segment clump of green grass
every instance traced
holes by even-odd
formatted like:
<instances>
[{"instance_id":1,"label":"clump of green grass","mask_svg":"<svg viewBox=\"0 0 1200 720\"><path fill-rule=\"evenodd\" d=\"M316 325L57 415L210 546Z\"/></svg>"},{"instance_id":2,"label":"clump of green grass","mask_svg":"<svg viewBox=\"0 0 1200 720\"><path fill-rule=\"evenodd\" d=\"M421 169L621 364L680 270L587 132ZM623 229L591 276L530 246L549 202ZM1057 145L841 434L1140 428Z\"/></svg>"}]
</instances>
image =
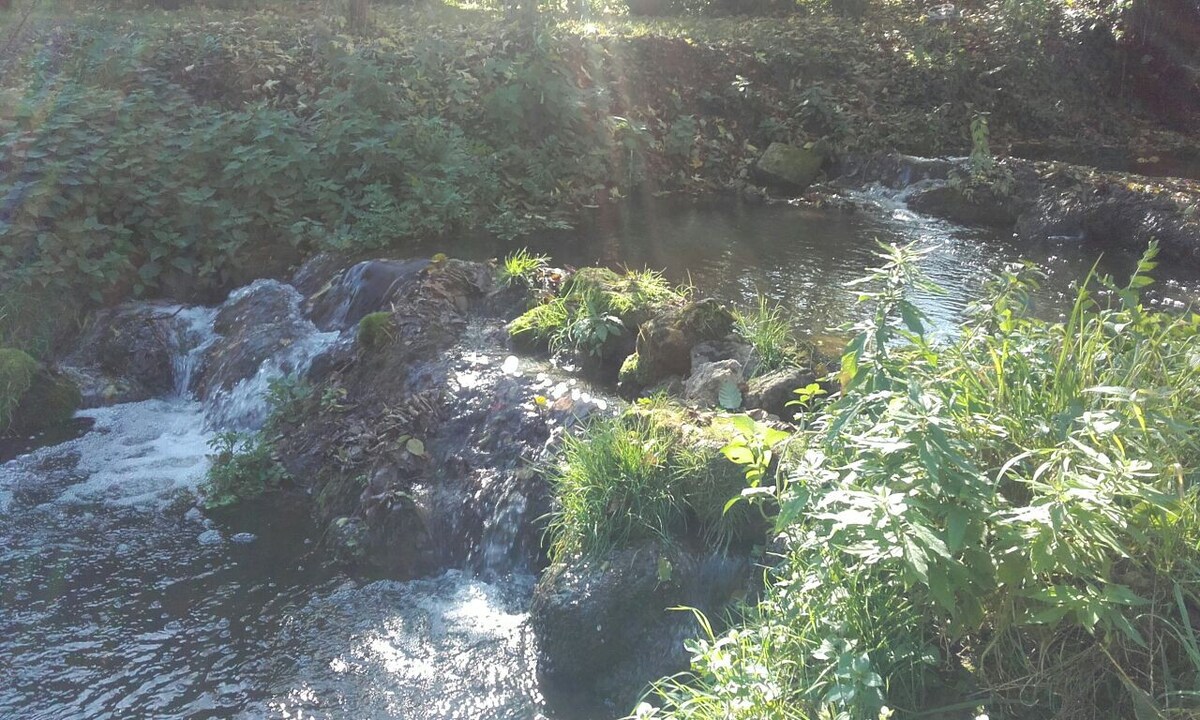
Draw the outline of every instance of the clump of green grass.
<instances>
[{"instance_id":1,"label":"clump of green grass","mask_svg":"<svg viewBox=\"0 0 1200 720\"><path fill-rule=\"evenodd\" d=\"M632 338L639 326L657 312L683 302L687 291L673 286L659 273L647 270L618 273L609 268L581 268L564 285L558 296L533 308L509 324L508 331L514 339L532 346L545 347L555 352L564 351L605 358L614 340L620 337Z\"/></svg>"},{"instance_id":2,"label":"clump of green grass","mask_svg":"<svg viewBox=\"0 0 1200 720\"><path fill-rule=\"evenodd\" d=\"M367 351L372 351L380 349L395 339L395 334L391 312L381 311L366 315L360 321L357 328L356 341L361 348Z\"/></svg>"},{"instance_id":3,"label":"clump of green grass","mask_svg":"<svg viewBox=\"0 0 1200 720\"><path fill-rule=\"evenodd\" d=\"M769 303L765 297L759 296L757 303L751 310L735 312L735 329L753 348L758 361L754 369L754 375L762 375L782 369L799 367L812 359L797 340L793 329L781 307Z\"/></svg>"},{"instance_id":4,"label":"clump of green grass","mask_svg":"<svg viewBox=\"0 0 1200 720\"><path fill-rule=\"evenodd\" d=\"M550 473L557 504L548 529L552 542L552 558L559 560L578 555L599 556L613 548L648 540L676 542L685 537L700 537L715 547L721 547L746 527L747 516L741 512L723 513L725 500L742 485L739 470L720 455L720 437L689 416L686 411L655 398L617 417L596 421L581 434L565 436L561 460Z\"/></svg>"},{"instance_id":5,"label":"clump of green grass","mask_svg":"<svg viewBox=\"0 0 1200 720\"><path fill-rule=\"evenodd\" d=\"M765 598L731 633L694 642L692 677L664 681L657 688L663 710L641 707L640 716L683 718L878 718L941 710L1034 718L1194 717L1200 705L1200 627L1200 394L1200 315L1159 312L1141 306L1138 293L1154 266L1152 247L1126 286L1102 277L1084 282L1066 322L1047 322L1030 315L1028 299L1038 275L1028 266L1005 272L969 316L959 336L935 345L925 338L919 311L904 298L912 283L921 283L911 251L888 249L885 265L861 287L871 310L841 359L842 391L794 437L763 508L773 513L783 553Z\"/></svg>"},{"instance_id":6,"label":"clump of green grass","mask_svg":"<svg viewBox=\"0 0 1200 720\"><path fill-rule=\"evenodd\" d=\"M0 432L7 430L12 421L22 398L29 389L38 370L38 362L28 354L16 349L0 348Z\"/></svg>"},{"instance_id":7,"label":"clump of green grass","mask_svg":"<svg viewBox=\"0 0 1200 720\"><path fill-rule=\"evenodd\" d=\"M550 257L531 253L527 249L522 248L505 257L498 271L498 281L500 285L507 287L515 286L519 287L530 288L534 286L538 274L549 266Z\"/></svg>"}]
</instances>

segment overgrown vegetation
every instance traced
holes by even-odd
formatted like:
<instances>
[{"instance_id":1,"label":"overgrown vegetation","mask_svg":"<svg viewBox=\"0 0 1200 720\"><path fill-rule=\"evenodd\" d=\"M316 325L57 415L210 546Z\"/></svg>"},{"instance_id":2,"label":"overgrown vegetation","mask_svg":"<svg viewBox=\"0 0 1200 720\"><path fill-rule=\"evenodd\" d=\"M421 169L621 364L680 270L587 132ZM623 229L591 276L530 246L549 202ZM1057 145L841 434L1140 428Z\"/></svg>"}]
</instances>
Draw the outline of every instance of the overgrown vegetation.
<instances>
[{"instance_id":1,"label":"overgrown vegetation","mask_svg":"<svg viewBox=\"0 0 1200 720\"><path fill-rule=\"evenodd\" d=\"M708 191L733 184L768 143L824 141L833 148L866 151L895 148L927 154L967 150L969 119L987 113L997 142L1050 135L1095 143L1138 135L1137 108L1114 89L1107 45L1084 43L1094 27L1117 27L1118 12L1105 3L1040 1L981 4L948 21L933 19L914 3L865 3L861 19L842 2L764 3L778 18L644 20L604 14L580 24L578 4L565 15L546 6L535 29L480 7L376 8L371 25L345 36L342 21L314 5L170 12L75 8L29 22L15 20L0 63L0 142L8 149L0 165L0 339L41 356L81 308L138 294L204 298L245 279L245 268L283 268L315 249L373 250L480 226L510 238L540 227L563 227L578 208L628 196L634 189Z\"/></svg>"},{"instance_id":2,"label":"overgrown vegetation","mask_svg":"<svg viewBox=\"0 0 1200 720\"><path fill-rule=\"evenodd\" d=\"M1200 615L1200 522L1197 516L1200 404L1194 389L1200 372L1200 315L1160 312L1140 305L1139 293L1154 265L1152 247L1127 285L1103 276L1086 280L1066 321L1049 323L1032 315L1027 301L1038 272L1019 266L999 277L957 337L937 345L925 337L920 314L905 298L917 277L912 252L893 248L861 294L872 310L842 359L842 392L788 442L775 487L749 494L773 514L783 554L769 575L770 591L733 631L693 643L693 675L662 682L657 691L662 710L641 706L638 716L689 718L844 718L915 717L941 712L1023 718L1194 717L1200 697L1197 619Z\"/></svg>"},{"instance_id":3,"label":"overgrown vegetation","mask_svg":"<svg viewBox=\"0 0 1200 720\"><path fill-rule=\"evenodd\" d=\"M0 347L0 434L8 430L21 399L29 389L38 370L37 361L27 354L19 350Z\"/></svg>"},{"instance_id":4,"label":"overgrown vegetation","mask_svg":"<svg viewBox=\"0 0 1200 720\"><path fill-rule=\"evenodd\" d=\"M724 499L736 491L742 481L740 472L720 456L723 429L663 399L648 399L619 416L595 421L583 434L565 434L561 460L549 473L558 505L548 524L553 559L565 560L580 555L600 558L607 550L649 540L677 543L687 538L701 538L714 547L722 547L748 528L751 514L742 510L723 514Z\"/></svg>"},{"instance_id":5,"label":"overgrown vegetation","mask_svg":"<svg viewBox=\"0 0 1200 720\"><path fill-rule=\"evenodd\" d=\"M582 268L568 279L558 295L524 313L509 324L508 331L514 339L531 346L547 348L553 352L565 351L603 359L623 360L630 351L639 326L656 312L681 303L686 298L687 288L674 288L657 272L647 270L618 273L606 268ZM623 338L624 352L613 351L612 343Z\"/></svg>"},{"instance_id":6,"label":"overgrown vegetation","mask_svg":"<svg viewBox=\"0 0 1200 720\"><path fill-rule=\"evenodd\" d=\"M756 361L753 374L760 375L787 368L806 366L812 366L812 351L806 351L797 339L795 332L781 307L773 305L763 296L759 296L756 304L750 310L735 312L736 330L753 348Z\"/></svg>"}]
</instances>

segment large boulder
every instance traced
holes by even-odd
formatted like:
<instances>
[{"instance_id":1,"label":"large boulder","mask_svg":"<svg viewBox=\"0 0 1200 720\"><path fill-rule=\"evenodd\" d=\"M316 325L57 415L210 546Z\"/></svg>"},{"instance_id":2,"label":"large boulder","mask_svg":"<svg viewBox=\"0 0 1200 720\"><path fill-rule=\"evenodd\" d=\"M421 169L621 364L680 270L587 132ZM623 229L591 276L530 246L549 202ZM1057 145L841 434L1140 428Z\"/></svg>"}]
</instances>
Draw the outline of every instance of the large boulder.
<instances>
[{"instance_id":1,"label":"large boulder","mask_svg":"<svg viewBox=\"0 0 1200 720\"><path fill-rule=\"evenodd\" d=\"M693 613L672 609L680 607L697 608L716 624L733 598L743 594L749 583L751 565L747 560L715 554L697 554L652 543L634 548L617 550L604 557L552 565L543 575L536 589L531 610L532 626L539 643L538 673L543 692L552 707L588 708L611 717L627 714L650 682L687 669L690 662L683 643L701 633Z\"/></svg>"},{"instance_id":2,"label":"large boulder","mask_svg":"<svg viewBox=\"0 0 1200 720\"><path fill-rule=\"evenodd\" d=\"M703 408L720 407L727 410L735 410L742 405L742 365L737 361L732 359L709 363L696 367L685 383L685 398L688 403Z\"/></svg>"},{"instance_id":3,"label":"large boulder","mask_svg":"<svg viewBox=\"0 0 1200 720\"><path fill-rule=\"evenodd\" d=\"M802 147L776 142L771 144L757 162L755 169L757 178L763 183L773 188L784 191L798 193L802 192L817 179L821 172L826 159L825 154L818 149Z\"/></svg>"},{"instance_id":4,"label":"large boulder","mask_svg":"<svg viewBox=\"0 0 1200 720\"><path fill-rule=\"evenodd\" d=\"M37 433L70 420L81 401L79 390L70 380L52 371L27 354L17 349L0 348L0 435L9 432L21 434Z\"/></svg>"},{"instance_id":5,"label":"large boulder","mask_svg":"<svg viewBox=\"0 0 1200 720\"><path fill-rule=\"evenodd\" d=\"M175 387L175 358L178 352L180 333L176 325L177 308L143 303L124 305L102 311L95 315L79 341L77 349L64 359L65 370L81 388L84 406L93 407L115 403L138 401L170 393Z\"/></svg>"},{"instance_id":6,"label":"large boulder","mask_svg":"<svg viewBox=\"0 0 1200 720\"><path fill-rule=\"evenodd\" d=\"M703 343L725 339L733 329L734 318L730 310L715 299L704 299L676 308L672 308L654 317L643 325L637 338L636 351L638 356L637 379L644 386L650 386L672 375L687 376L692 372L692 349Z\"/></svg>"}]
</instances>

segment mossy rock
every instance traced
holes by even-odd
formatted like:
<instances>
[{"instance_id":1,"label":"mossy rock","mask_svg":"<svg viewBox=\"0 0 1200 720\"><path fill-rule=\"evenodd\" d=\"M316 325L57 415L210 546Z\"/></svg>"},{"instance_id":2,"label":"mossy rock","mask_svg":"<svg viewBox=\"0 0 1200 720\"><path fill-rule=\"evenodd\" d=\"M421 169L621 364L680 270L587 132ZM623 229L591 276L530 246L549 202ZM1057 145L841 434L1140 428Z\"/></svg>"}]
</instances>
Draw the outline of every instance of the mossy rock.
<instances>
[{"instance_id":1,"label":"mossy rock","mask_svg":"<svg viewBox=\"0 0 1200 720\"><path fill-rule=\"evenodd\" d=\"M506 330L519 349L530 352L547 349L555 337L567 323L569 316L565 303L556 299L549 302L535 306L509 323Z\"/></svg>"},{"instance_id":2,"label":"mossy rock","mask_svg":"<svg viewBox=\"0 0 1200 720\"><path fill-rule=\"evenodd\" d=\"M622 364L618 374L618 385L623 389L634 392L645 386L640 369L640 357L636 352L629 355Z\"/></svg>"},{"instance_id":3,"label":"mossy rock","mask_svg":"<svg viewBox=\"0 0 1200 720\"><path fill-rule=\"evenodd\" d=\"M691 350L701 343L723 339L733 330L734 316L729 309L716 300L705 299L672 309L655 317L644 325L637 339L637 352L639 356L639 379L643 385L650 385L671 375L686 376L691 372Z\"/></svg>"},{"instance_id":4,"label":"mossy rock","mask_svg":"<svg viewBox=\"0 0 1200 720\"><path fill-rule=\"evenodd\" d=\"M35 433L70 420L81 403L81 395L77 386L65 378L51 373L35 359L20 350L0 348L0 432Z\"/></svg>"},{"instance_id":5,"label":"mossy rock","mask_svg":"<svg viewBox=\"0 0 1200 720\"><path fill-rule=\"evenodd\" d=\"M827 157L820 147L806 148L777 142L771 144L760 158L755 167L757 177L763 183L780 190L800 193L809 187L819 176Z\"/></svg>"},{"instance_id":6,"label":"mossy rock","mask_svg":"<svg viewBox=\"0 0 1200 720\"><path fill-rule=\"evenodd\" d=\"M356 339L359 347L367 351L372 351L382 348L392 341L395 336L391 313L386 311L380 311L367 314L358 323Z\"/></svg>"},{"instance_id":7,"label":"mossy rock","mask_svg":"<svg viewBox=\"0 0 1200 720\"><path fill-rule=\"evenodd\" d=\"M625 357L633 350L634 340L641 325L655 315L683 303L685 297L659 275L651 272L628 272L621 274L606 268L590 267L581 269L565 282L559 296L524 313L508 325L508 332L519 348L524 350L567 349L603 363L609 363Z\"/></svg>"}]
</instances>

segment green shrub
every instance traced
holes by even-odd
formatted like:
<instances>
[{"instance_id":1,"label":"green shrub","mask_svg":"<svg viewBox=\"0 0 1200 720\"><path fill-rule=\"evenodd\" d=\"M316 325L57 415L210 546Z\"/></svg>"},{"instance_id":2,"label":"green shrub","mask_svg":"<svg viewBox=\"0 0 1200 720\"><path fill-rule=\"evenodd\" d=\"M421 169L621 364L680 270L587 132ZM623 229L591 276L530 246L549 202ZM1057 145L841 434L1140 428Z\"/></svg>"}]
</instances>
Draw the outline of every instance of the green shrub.
<instances>
[{"instance_id":1,"label":"green shrub","mask_svg":"<svg viewBox=\"0 0 1200 720\"><path fill-rule=\"evenodd\" d=\"M1032 718L1131 717L1186 717L1196 713L1200 671L1196 620L1200 599L1200 520L1197 514L1200 400L1195 391L1200 370L1200 316L1151 311L1139 305L1138 290L1149 282L1153 247L1127 286L1102 277L1085 283L1066 322L1046 322L1029 313L1028 294L1036 279L1028 267L1004 273L956 338L935 346L925 339L920 313L904 299L909 285L919 282L910 253L894 249L864 295L874 310L842 357L843 391L794 438L770 501L785 551L765 600L730 634L695 642L692 679L663 682L658 689L667 710L641 709L641 715L686 718L877 718L890 709L973 709ZM1112 301L1099 299L1096 286L1111 293Z\"/></svg>"},{"instance_id":2,"label":"green shrub","mask_svg":"<svg viewBox=\"0 0 1200 720\"><path fill-rule=\"evenodd\" d=\"M203 492L205 506L209 508L227 507L257 497L270 490L278 488L288 477L286 471L274 458L270 444L260 435L246 435L234 432L224 432L215 437L210 444L213 450L212 463L207 475Z\"/></svg>"}]
</instances>

